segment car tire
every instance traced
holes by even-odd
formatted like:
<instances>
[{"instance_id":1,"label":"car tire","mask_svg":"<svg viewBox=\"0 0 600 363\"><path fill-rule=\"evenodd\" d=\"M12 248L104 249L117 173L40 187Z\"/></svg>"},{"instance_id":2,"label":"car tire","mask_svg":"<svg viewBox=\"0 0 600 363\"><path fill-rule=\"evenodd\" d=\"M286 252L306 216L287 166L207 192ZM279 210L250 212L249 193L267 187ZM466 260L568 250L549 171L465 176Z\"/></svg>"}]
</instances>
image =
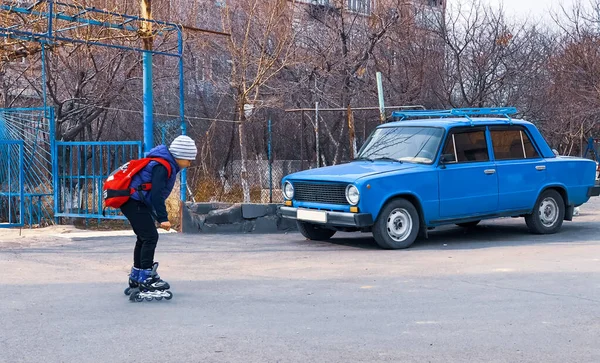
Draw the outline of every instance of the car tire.
<instances>
[{"instance_id":1,"label":"car tire","mask_svg":"<svg viewBox=\"0 0 600 363\"><path fill-rule=\"evenodd\" d=\"M409 201L403 198L399 198L388 202L380 212L373 228L373 235L375 240L380 247L386 249L402 249L407 248L413 244L417 238L420 230L420 217L418 212L414 205Z\"/></svg>"},{"instance_id":2,"label":"car tire","mask_svg":"<svg viewBox=\"0 0 600 363\"><path fill-rule=\"evenodd\" d=\"M550 189L541 193L541 194L538 198L531 214L525 215L525 220L528 227L531 232L537 234L549 234L556 233L562 226L565 214L565 206L564 199L556 190Z\"/></svg>"},{"instance_id":3,"label":"car tire","mask_svg":"<svg viewBox=\"0 0 600 363\"><path fill-rule=\"evenodd\" d=\"M458 223L455 225L465 228L472 228L478 225L481 221L482 220L476 220L478 221L474 221L462 223Z\"/></svg>"},{"instance_id":4,"label":"car tire","mask_svg":"<svg viewBox=\"0 0 600 363\"><path fill-rule=\"evenodd\" d=\"M311 223L297 221L298 229L302 235L306 238L311 240L322 241L330 239L336 232L335 230L327 229Z\"/></svg>"}]
</instances>

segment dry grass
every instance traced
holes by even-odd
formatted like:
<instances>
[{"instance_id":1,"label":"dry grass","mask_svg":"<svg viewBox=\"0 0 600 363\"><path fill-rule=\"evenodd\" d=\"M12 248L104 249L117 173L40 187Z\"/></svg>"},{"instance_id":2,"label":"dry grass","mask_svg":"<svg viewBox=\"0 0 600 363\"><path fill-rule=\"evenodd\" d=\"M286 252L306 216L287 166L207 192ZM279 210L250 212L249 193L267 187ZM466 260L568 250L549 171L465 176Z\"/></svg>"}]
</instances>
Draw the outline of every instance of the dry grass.
<instances>
[{"instance_id":1,"label":"dry grass","mask_svg":"<svg viewBox=\"0 0 600 363\"><path fill-rule=\"evenodd\" d=\"M222 183L219 179L206 177L198 180L196 182L192 187L194 191L194 197L197 202L214 202L214 201L235 203L242 202L244 199L243 190L241 184L234 184L226 191ZM250 186L250 194L251 202L258 203L261 201L261 188L257 186Z\"/></svg>"}]
</instances>

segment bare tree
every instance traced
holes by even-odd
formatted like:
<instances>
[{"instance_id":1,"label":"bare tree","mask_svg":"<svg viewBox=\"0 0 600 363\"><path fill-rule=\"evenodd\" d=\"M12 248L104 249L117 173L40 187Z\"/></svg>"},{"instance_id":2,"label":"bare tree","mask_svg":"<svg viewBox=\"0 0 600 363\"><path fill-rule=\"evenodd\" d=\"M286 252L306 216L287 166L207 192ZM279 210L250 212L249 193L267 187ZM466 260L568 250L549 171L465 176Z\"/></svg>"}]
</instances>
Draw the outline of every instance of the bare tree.
<instances>
[{"instance_id":1,"label":"bare tree","mask_svg":"<svg viewBox=\"0 0 600 363\"><path fill-rule=\"evenodd\" d=\"M559 22L561 32L557 39L558 46L548 63L548 69L551 77L551 81L547 89L548 99L553 100L548 109L548 114L544 127L549 136L561 153L568 154L578 151L582 152L584 138L597 135L600 116L600 0L593 0L588 2L579 2L569 9L563 7L562 12L565 19Z\"/></svg>"},{"instance_id":2,"label":"bare tree","mask_svg":"<svg viewBox=\"0 0 600 363\"><path fill-rule=\"evenodd\" d=\"M321 108L340 108L345 110L336 114L329 112L321 115L320 128L324 134L323 150L328 163L338 164L346 150L355 152L354 127L354 119L351 111L345 111L354 107L377 104L376 95L368 88L376 89L373 82L376 71L376 55L389 30L399 22L399 14L388 4L376 7L370 0L351 2L336 0L326 2L322 5L298 4L297 9L298 25L297 53L299 66L289 70L289 76L294 83L288 90L290 105L298 107L314 106L317 101ZM312 118L313 128L318 120Z\"/></svg>"},{"instance_id":3,"label":"bare tree","mask_svg":"<svg viewBox=\"0 0 600 363\"><path fill-rule=\"evenodd\" d=\"M470 0L468 7L459 1L457 9L448 12L446 21L440 27L440 36L446 44L446 52L445 67L439 69L438 73L443 87L436 92L442 102L452 107L481 107L498 106L517 103L528 92L529 78L537 76L549 53L546 49L536 28L527 24L517 26L509 24L502 9L495 9L481 5L481 0Z\"/></svg>"},{"instance_id":4,"label":"bare tree","mask_svg":"<svg viewBox=\"0 0 600 363\"><path fill-rule=\"evenodd\" d=\"M227 48L231 57L228 63L231 70L231 85L234 94L236 117L238 124L238 133L241 156L241 180L245 203L250 201L250 191L246 164L248 159L246 139L246 125L249 117L260 107L268 106L272 100L264 99L263 89L293 59L294 32L292 25L293 14L290 4L287 0L275 0L266 2L259 0L240 0L233 2L227 2L222 9L223 30L231 34L227 43Z\"/></svg>"}]
</instances>

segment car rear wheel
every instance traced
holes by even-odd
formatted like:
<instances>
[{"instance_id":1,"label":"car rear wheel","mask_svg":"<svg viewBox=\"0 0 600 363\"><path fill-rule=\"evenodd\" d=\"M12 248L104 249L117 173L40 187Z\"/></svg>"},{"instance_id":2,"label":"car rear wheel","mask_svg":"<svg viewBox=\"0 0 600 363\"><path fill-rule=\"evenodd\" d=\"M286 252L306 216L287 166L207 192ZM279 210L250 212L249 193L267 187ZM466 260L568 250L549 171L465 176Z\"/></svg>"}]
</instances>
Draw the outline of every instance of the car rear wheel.
<instances>
[{"instance_id":1,"label":"car rear wheel","mask_svg":"<svg viewBox=\"0 0 600 363\"><path fill-rule=\"evenodd\" d=\"M297 221L297 225L299 230L304 237L311 240L315 240L320 241L327 240L333 236L337 232L334 230L327 229L311 223Z\"/></svg>"},{"instance_id":2,"label":"car rear wheel","mask_svg":"<svg viewBox=\"0 0 600 363\"><path fill-rule=\"evenodd\" d=\"M389 201L380 212L373 228L373 235L375 240L380 247L386 249L403 249L412 245L415 241L418 235L420 227L420 219L416 208L411 202L405 199L400 198Z\"/></svg>"},{"instance_id":3,"label":"car rear wheel","mask_svg":"<svg viewBox=\"0 0 600 363\"><path fill-rule=\"evenodd\" d=\"M532 213L525 216L526 223L531 232L537 234L549 234L556 233L562 226L565 214L565 208L564 199L556 190L550 189L545 191L538 197Z\"/></svg>"}]
</instances>

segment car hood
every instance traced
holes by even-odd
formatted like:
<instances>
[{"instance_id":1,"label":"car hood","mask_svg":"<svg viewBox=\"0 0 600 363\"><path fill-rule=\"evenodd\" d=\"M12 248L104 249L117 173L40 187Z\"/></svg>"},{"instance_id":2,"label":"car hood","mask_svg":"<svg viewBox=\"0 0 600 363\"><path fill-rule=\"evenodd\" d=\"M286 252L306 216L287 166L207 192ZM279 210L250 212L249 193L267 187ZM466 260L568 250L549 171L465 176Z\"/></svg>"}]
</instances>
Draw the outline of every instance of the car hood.
<instances>
[{"instance_id":1,"label":"car hood","mask_svg":"<svg viewBox=\"0 0 600 363\"><path fill-rule=\"evenodd\" d=\"M388 161L355 161L355 162L307 170L291 174L288 178L292 180L321 181L344 182L352 183L362 178L379 174L398 171L415 168L419 165L417 164L392 162Z\"/></svg>"}]
</instances>

